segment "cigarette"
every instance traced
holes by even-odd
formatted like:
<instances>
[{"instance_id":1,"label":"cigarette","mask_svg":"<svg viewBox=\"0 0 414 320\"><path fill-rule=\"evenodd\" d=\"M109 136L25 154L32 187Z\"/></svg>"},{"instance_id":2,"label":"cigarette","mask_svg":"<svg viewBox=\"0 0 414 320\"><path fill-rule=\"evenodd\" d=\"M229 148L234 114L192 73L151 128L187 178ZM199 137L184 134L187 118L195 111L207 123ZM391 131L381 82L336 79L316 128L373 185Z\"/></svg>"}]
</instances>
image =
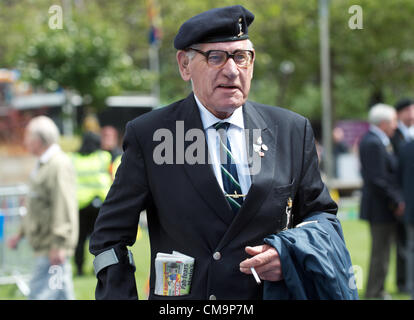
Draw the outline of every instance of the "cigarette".
<instances>
[{"instance_id":1,"label":"cigarette","mask_svg":"<svg viewBox=\"0 0 414 320\"><path fill-rule=\"evenodd\" d=\"M257 283L257 284L261 284L261 281L255 269L253 268L255 267L251 267L250 269Z\"/></svg>"}]
</instances>

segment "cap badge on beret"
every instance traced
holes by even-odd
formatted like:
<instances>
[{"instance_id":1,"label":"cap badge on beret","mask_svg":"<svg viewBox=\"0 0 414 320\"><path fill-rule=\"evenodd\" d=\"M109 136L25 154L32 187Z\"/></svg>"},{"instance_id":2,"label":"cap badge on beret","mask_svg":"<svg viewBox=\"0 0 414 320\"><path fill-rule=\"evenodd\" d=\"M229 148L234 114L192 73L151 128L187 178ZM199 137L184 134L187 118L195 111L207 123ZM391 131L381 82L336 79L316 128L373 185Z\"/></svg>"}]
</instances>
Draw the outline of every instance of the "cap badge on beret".
<instances>
[{"instance_id":1,"label":"cap badge on beret","mask_svg":"<svg viewBox=\"0 0 414 320\"><path fill-rule=\"evenodd\" d=\"M242 19L240 16L239 21L239 29L240 31L238 35L236 36L240 37L244 34L242 30L243 26L242 25Z\"/></svg>"}]
</instances>

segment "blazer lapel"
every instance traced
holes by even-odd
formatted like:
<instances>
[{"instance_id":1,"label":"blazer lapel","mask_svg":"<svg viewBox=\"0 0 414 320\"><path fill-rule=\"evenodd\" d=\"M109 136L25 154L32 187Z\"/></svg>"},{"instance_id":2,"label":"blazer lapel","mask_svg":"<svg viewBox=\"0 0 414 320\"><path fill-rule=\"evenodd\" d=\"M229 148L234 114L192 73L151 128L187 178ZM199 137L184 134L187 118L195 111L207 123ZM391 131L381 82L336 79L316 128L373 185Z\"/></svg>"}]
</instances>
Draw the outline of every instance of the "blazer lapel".
<instances>
[{"instance_id":1,"label":"blazer lapel","mask_svg":"<svg viewBox=\"0 0 414 320\"><path fill-rule=\"evenodd\" d=\"M234 219L228 231L219 244L218 249L222 248L238 234L254 217L258 212L263 202L272 188L274 178L276 163L277 126L272 127L268 127L263 118L248 101L246 103L243 110L244 121L246 132L246 149L248 154L248 158L254 160L250 166L252 184L240 210ZM253 144L261 144L257 142L260 136L262 145L265 144L265 149L261 149L264 154L262 158L253 148Z\"/></svg>"},{"instance_id":2,"label":"blazer lapel","mask_svg":"<svg viewBox=\"0 0 414 320\"><path fill-rule=\"evenodd\" d=\"M183 135L189 132L189 130L196 129L196 131L203 133L204 153L205 157L203 163L189 164L184 158L184 168L195 189L197 190L201 197L217 215L220 219L229 226L234 218L234 214L219 185L215 176L214 171L209 161L209 155L207 143L200 115L200 114L192 93L183 103L180 107L182 110L182 114L172 119L167 119L170 129L173 133L174 138L181 134L177 132L177 121L183 121L184 128ZM184 138L184 153L194 141L186 141ZM178 137L180 140L182 137Z\"/></svg>"}]
</instances>

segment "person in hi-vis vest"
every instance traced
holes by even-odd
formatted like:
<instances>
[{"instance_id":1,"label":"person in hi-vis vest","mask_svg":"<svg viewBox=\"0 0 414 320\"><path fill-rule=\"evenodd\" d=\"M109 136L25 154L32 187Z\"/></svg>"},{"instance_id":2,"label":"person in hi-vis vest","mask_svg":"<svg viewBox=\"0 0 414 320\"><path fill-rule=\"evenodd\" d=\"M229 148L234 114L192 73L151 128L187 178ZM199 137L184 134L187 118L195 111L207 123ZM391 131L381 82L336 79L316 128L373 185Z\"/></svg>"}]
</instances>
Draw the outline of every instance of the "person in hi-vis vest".
<instances>
[{"instance_id":1,"label":"person in hi-vis vest","mask_svg":"<svg viewBox=\"0 0 414 320\"><path fill-rule=\"evenodd\" d=\"M94 224L100 208L112 183L112 177L110 172L111 164L111 153L100 149L100 136L90 131L84 134L81 146L78 152L72 153L72 158L77 176L77 194L79 210L79 237L78 244L75 251L75 263L77 267L78 276L83 274L84 253L85 242L88 237L93 231Z\"/></svg>"}]
</instances>

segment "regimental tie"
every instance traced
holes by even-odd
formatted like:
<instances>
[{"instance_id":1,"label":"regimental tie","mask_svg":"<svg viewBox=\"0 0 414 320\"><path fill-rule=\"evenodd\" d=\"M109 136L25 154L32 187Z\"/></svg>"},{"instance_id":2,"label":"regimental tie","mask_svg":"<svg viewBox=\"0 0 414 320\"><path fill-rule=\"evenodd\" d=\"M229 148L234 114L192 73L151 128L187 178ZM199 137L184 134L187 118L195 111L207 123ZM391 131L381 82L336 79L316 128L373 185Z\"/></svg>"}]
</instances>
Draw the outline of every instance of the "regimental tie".
<instances>
[{"instance_id":1,"label":"regimental tie","mask_svg":"<svg viewBox=\"0 0 414 320\"><path fill-rule=\"evenodd\" d=\"M242 205L243 201L243 197L241 187L239 183L236 164L235 165L235 160L232 154L231 149L230 143L227 136L227 131L229 127L230 123L226 122L219 122L213 125L219 134L220 138L220 164L222 176L223 186L226 198L230 205L234 213L236 214Z\"/></svg>"}]
</instances>

